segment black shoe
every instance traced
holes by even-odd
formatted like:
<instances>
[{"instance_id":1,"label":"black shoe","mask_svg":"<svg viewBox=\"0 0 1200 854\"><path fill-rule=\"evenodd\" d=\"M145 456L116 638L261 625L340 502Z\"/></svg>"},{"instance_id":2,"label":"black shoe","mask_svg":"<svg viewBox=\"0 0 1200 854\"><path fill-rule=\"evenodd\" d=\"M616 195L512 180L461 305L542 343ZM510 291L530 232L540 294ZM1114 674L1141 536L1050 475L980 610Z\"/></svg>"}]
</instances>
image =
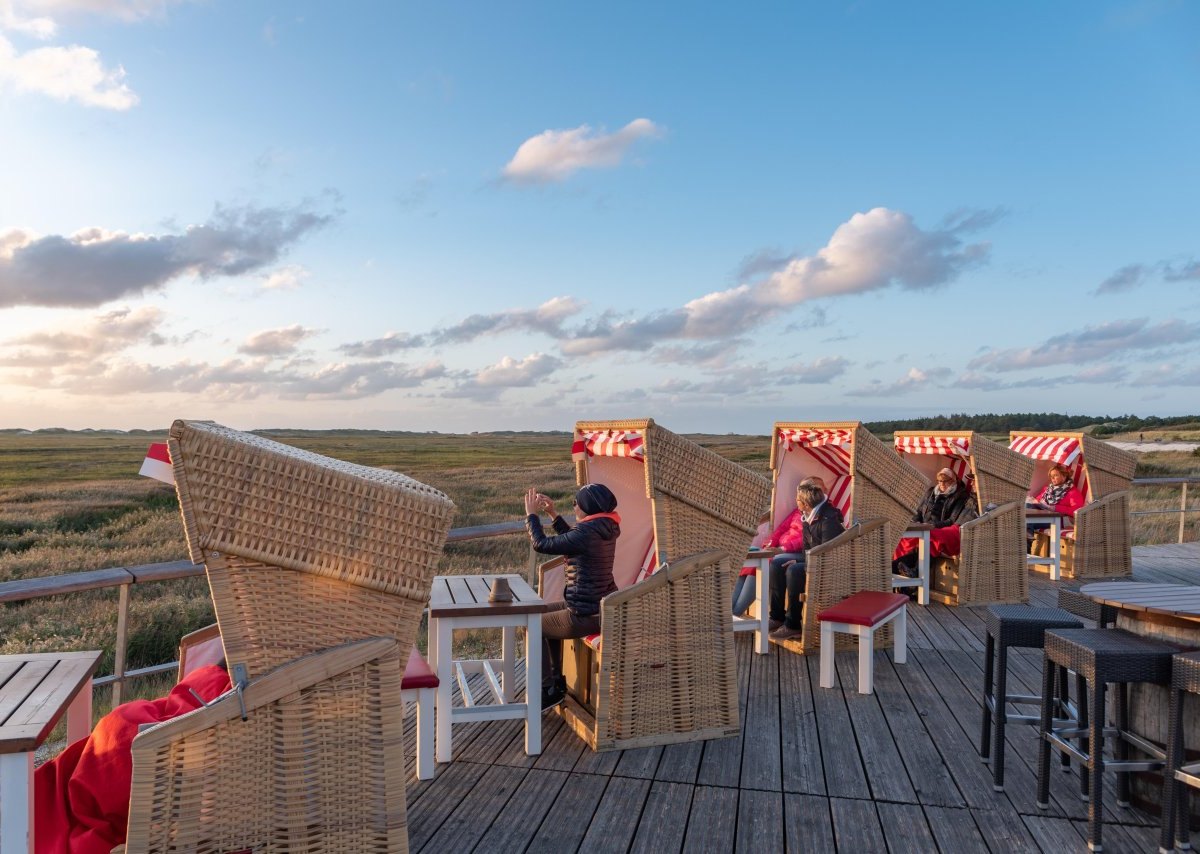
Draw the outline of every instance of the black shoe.
<instances>
[{"instance_id":1,"label":"black shoe","mask_svg":"<svg viewBox=\"0 0 1200 854\"><path fill-rule=\"evenodd\" d=\"M566 694L565 680L555 681L552 687L542 687L541 700L542 710L545 711L559 705L564 701Z\"/></svg>"}]
</instances>

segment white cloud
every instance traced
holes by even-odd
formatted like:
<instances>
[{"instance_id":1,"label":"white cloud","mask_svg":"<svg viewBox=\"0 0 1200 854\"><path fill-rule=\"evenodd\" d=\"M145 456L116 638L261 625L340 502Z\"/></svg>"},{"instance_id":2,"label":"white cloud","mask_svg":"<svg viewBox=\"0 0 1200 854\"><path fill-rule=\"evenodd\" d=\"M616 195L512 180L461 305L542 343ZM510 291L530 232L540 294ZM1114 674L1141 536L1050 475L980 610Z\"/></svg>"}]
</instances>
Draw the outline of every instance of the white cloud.
<instances>
[{"instance_id":1,"label":"white cloud","mask_svg":"<svg viewBox=\"0 0 1200 854\"><path fill-rule=\"evenodd\" d=\"M523 142L503 171L503 178L518 183L546 183L562 181L579 170L589 168L610 168L619 165L630 147L639 139L661 135L661 129L651 120L640 117L613 134L595 133L588 124L566 130L547 130Z\"/></svg>"},{"instance_id":2,"label":"white cloud","mask_svg":"<svg viewBox=\"0 0 1200 854\"><path fill-rule=\"evenodd\" d=\"M867 385L847 392L849 396L864 397L888 397L901 395L926 388L948 377L951 373L949 369L939 368L923 370L913 366L904 377L892 383L884 383L875 379Z\"/></svg>"},{"instance_id":3,"label":"white cloud","mask_svg":"<svg viewBox=\"0 0 1200 854\"><path fill-rule=\"evenodd\" d=\"M467 343L483 335L513 331L528 332L540 332L557 338L563 334L561 328L563 321L581 311L584 304L570 296L559 296L550 299L535 309L513 309L485 315L472 315L452 326L436 329L428 335L430 345Z\"/></svg>"},{"instance_id":4,"label":"white cloud","mask_svg":"<svg viewBox=\"0 0 1200 854\"><path fill-rule=\"evenodd\" d=\"M0 86L21 93L43 94L61 101L75 101L83 105L121 111L130 109L138 103L138 96L124 82L125 72L121 67L105 68L96 50L78 45L40 47L21 53L4 36L0 35Z\"/></svg>"},{"instance_id":5,"label":"white cloud","mask_svg":"<svg viewBox=\"0 0 1200 854\"><path fill-rule=\"evenodd\" d=\"M561 360L548 354L534 353L520 360L505 356L496 364L483 368L448 392L448 397L473 399L479 401L493 400L507 389L534 386L562 366Z\"/></svg>"},{"instance_id":6,"label":"white cloud","mask_svg":"<svg viewBox=\"0 0 1200 854\"><path fill-rule=\"evenodd\" d=\"M928 289L949 283L969 267L984 262L990 249L986 243L964 244L961 235L967 230L991 223L998 214L959 217L951 227L929 231L918 228L907 213L877 208L855 215L836 229L826 246L813 255L794 259L759 283L746 283L692 300L680 308L629 320L617 320L608 314L575 331L563 345L564 352L583 355L612 350L644 350L665 339L711 340L746 333L768 320L806 302L874 291L894 285L910 289ZM814 321L818 325L824 321L823 313Z\"/></svg>"},{"instance_id":7,"label":"white cloud","mask_svg":"<svg viewBox=\"0 0 1200 854\"><path fill-rule=\"evenodd\" d=\"M34 332L0 343L0 366L15 367L51 367L74 366L72 370L79 370L85 365L138 344L163 345L167 340L159 331L163 321L162 311L153 307L143 307L135 310L128 308L118 309L62 329Z\"/></svg>"},{"instance_id":8,"label":"white cloud","mask_svg":"<svg viewBox=\"0 0 1200 854\"><path fill-rule=\"evenodd\" d=\"M263 277L264 281L263 289L292 290L298 289L303 281L309 278L311 272L302 265L294 264L281 267L268 273Z\"/></svg>"},{"instance_id":9,"label":"white cloud","mask_svg":"<svg viewBox=\"0 0 1200 854\"><path fill-rule=\"evenodd\" d=\"M275 358L293 353L302 341L317 334L319 330L307 328L297 324L282 328L262 331L252 335L238 348L239 352L253 356L263 356Z\"/></svg>"},{"instance_id":10,"label":"white cloud","mask_svg":"<svg viewBox=\"0 0 1200 854\"><path fill-rule=\"evenodd\" d=\"M90 307L118 298L160 288L175 278L189 274L207 278L251 273L276 262L283 251L310 231L322 227L333 219L332 215L317 213L303 206L292 209L218 208L207 223L188 227L180 234L148 235L109 231L94 226L67 236L55 235L40 237L22 229L0 235L0 308L22 305Z\"/></svg>"},{"instance_id":11,"label":"white cloud","mask_svg":"<svg viewBox=\"0 0 1200 854\"><path fill-rule=\"evenodd\" d=\"M1041 344L1029 348L990 349L967 364L969 369L1004 372L1065 364L1085 364L1105 359L1125 351L1152 350L1173 345L1185 344L1200 340L1200 323L1186 323L1176 318L1151 326L1146 317L1111 322L1052 337Z\"/></svg>"},{"instance_id":12,"label":"white cloud","mask_svg":"<svg viewBox=\"0 0 1200 854\"><path fill-rule=\"evenodd\" d=\"M425 337L401 332L388 332L381 338L349 343L339 346L338 350L354 357L377 358L395 353L404 350L425 346Z\"/></svg>"}]
</instances>

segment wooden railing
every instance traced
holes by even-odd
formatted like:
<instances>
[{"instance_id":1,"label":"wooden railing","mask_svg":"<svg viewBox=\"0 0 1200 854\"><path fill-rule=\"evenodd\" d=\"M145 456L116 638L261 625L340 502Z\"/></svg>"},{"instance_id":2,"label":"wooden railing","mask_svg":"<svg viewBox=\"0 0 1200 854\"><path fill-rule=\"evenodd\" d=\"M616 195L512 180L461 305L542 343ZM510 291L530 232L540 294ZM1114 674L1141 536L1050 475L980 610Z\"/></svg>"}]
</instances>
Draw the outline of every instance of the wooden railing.
<instances>
[{"instance_id":1,"label":"wooden railing","mask_svg":"<svg viewBox=\"0 0 1200 854\"><path fill-rule=\"evenodd\" d=\"M177 661L126 671L130 590L133 585L202 576L206 570L185 560L131 567L121 567L5 582L0 583L0 604L86 591L119 588L119 602L113 674L95 679L94 686L112 685L112 705L120 703L124 684L131 679L169 671L177 667ZM1178 542L1185 542L1187 512L1200 514L1200 510L1187 510L1188 484L1200 484L1200 477L1170 477L1166 478L1140 478L1133 481L1134 486L1163 486L1178 485L1182 487L1179 508L1138 511L1132 514L1138 516L1169 514L1179 514ZM524 533L525 529L523 520L454 529L449 532L447 544ZM535 558L531 551L530 573Z\"/></svg>"}]
</instances>

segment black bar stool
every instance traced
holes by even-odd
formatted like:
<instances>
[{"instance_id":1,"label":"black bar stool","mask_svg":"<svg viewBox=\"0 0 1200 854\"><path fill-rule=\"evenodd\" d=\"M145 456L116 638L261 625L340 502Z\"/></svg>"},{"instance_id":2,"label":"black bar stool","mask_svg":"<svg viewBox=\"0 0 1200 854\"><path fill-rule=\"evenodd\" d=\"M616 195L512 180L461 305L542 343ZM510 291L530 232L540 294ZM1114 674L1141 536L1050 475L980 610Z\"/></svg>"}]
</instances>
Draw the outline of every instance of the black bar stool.
<instances>
[{"instance_id":1,"label":"black bar stool","mask_svg":"<svg viewBox=\"0 0 1200 854\"><path fill-rule=\"evenodd\" d=\"M1184 692L1200 695L1200 652L1180 653L1173 657L1166 765L1163 772L1162 818L1159 852L1172 852L1172 825L1175 824L1175 847L1185 851L1190 848L1187 792L1184 785L1200 790L1200 762L1184 765L1183 716Z\"/></svg>"},{"instance_id":2,"label":"black bar stool","mask_svg":"<svg viewBox=\"0 0 1200 854\"><path fill-rule=\"evenodd\" d=\"M1055 629L1046 632L1044 642L1043 697L1041 709L1037 805L1044 810L1049 807L1049 765L1052 746L1073 756L1086 765L1090 779L1088 847L1093 852L1102 851L1103 791L1103 773L1106 768L1117 772L1117 801L1123 806L1129 802L1129 771L1161 770L1165 762L1164 750L1128 731L1128 682L1145 682L1165 685L1170 683L1172 658L1178 649L1168 644L1116 629ZM1085 680L1091 715L1089 726L1055 728L1053 724L1055 675L1063 667L1073 670ZM1116 727L1105 727L1105 689L1108 684L1117 685ZM1130 760L1127 755L1130 744L1153 758L1146 760ZM1103 759L1105 736L1113 738L1113 760Z\"/></svg>"},{"instance_id":3,"label":"black bar stool","mask_svg":"<svg viewBox=\"0 0 1200 854\"><path fill-rule=\"evenodd\" d=\"M1007 693L1007 660L1009 647L1043 648L1045 631L1058 628L1083 628L1081 621L1060 608L1038 608L1025 605L998 605L987 608L982 726L979 753L984 762L992 757L993 781L995 791L1003 791L1004 773L1005 726L1008 721L1036 724L1040 717L1030 714L1007 714L1007 704L1027 705L1042 702L1042 696ZM1059 690L1056 709L1059 717L1075 720L1068 703L1068 675L1065 667L1059 671ZM1069 763L1069 758L1064 757L1064 764Z\"/></svg>"}]
</instances>

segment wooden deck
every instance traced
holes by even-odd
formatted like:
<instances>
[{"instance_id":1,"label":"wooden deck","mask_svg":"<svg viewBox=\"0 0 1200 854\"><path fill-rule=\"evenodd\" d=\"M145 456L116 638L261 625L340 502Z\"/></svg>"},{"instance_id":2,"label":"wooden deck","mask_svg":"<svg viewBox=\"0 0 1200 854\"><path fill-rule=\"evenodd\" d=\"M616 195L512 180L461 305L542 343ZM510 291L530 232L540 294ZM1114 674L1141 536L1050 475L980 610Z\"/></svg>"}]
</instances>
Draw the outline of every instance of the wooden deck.
<instances>
[{"instance_id":1,"label":"wooden deck","mask_svg":"<svg viewBox=\"0 0 1200 854\"><path fill-rule=\"evenodd\" d=\"M983 623L981 610L934 605L909 608L909 663L895 666L890 653L876 652L874 695L857 695L855 654L838 655L839 689L819 689L818 658L778 650L756 657L747 634L738 641L742 731L740 738L594 754L552 714L545 715L544 752L535 758L524 755L522 726L516 720L455 727L453 763L440 765L435 780L422 783L410 777L408 793L410 843L413 851L653 851L715 851L966 852L1086 851L1086 805L1077 797L1077 776L1054 772L1050 811L1035 807L1036 770L1034 729L1018 724L1007 727L1006 792L993 792L990 767L978 759ZM1200 543L1134 548L1135 580L1200 584ZM1134 809L1117 808L1107 785L1105 852L1157 851L1157 820ZM1010 691L1040 692L1040 653L1010 654ZM1036 573L1031 586L1033 604L1053 605L1056 585Z\"/></svg>"}]
</instances>

